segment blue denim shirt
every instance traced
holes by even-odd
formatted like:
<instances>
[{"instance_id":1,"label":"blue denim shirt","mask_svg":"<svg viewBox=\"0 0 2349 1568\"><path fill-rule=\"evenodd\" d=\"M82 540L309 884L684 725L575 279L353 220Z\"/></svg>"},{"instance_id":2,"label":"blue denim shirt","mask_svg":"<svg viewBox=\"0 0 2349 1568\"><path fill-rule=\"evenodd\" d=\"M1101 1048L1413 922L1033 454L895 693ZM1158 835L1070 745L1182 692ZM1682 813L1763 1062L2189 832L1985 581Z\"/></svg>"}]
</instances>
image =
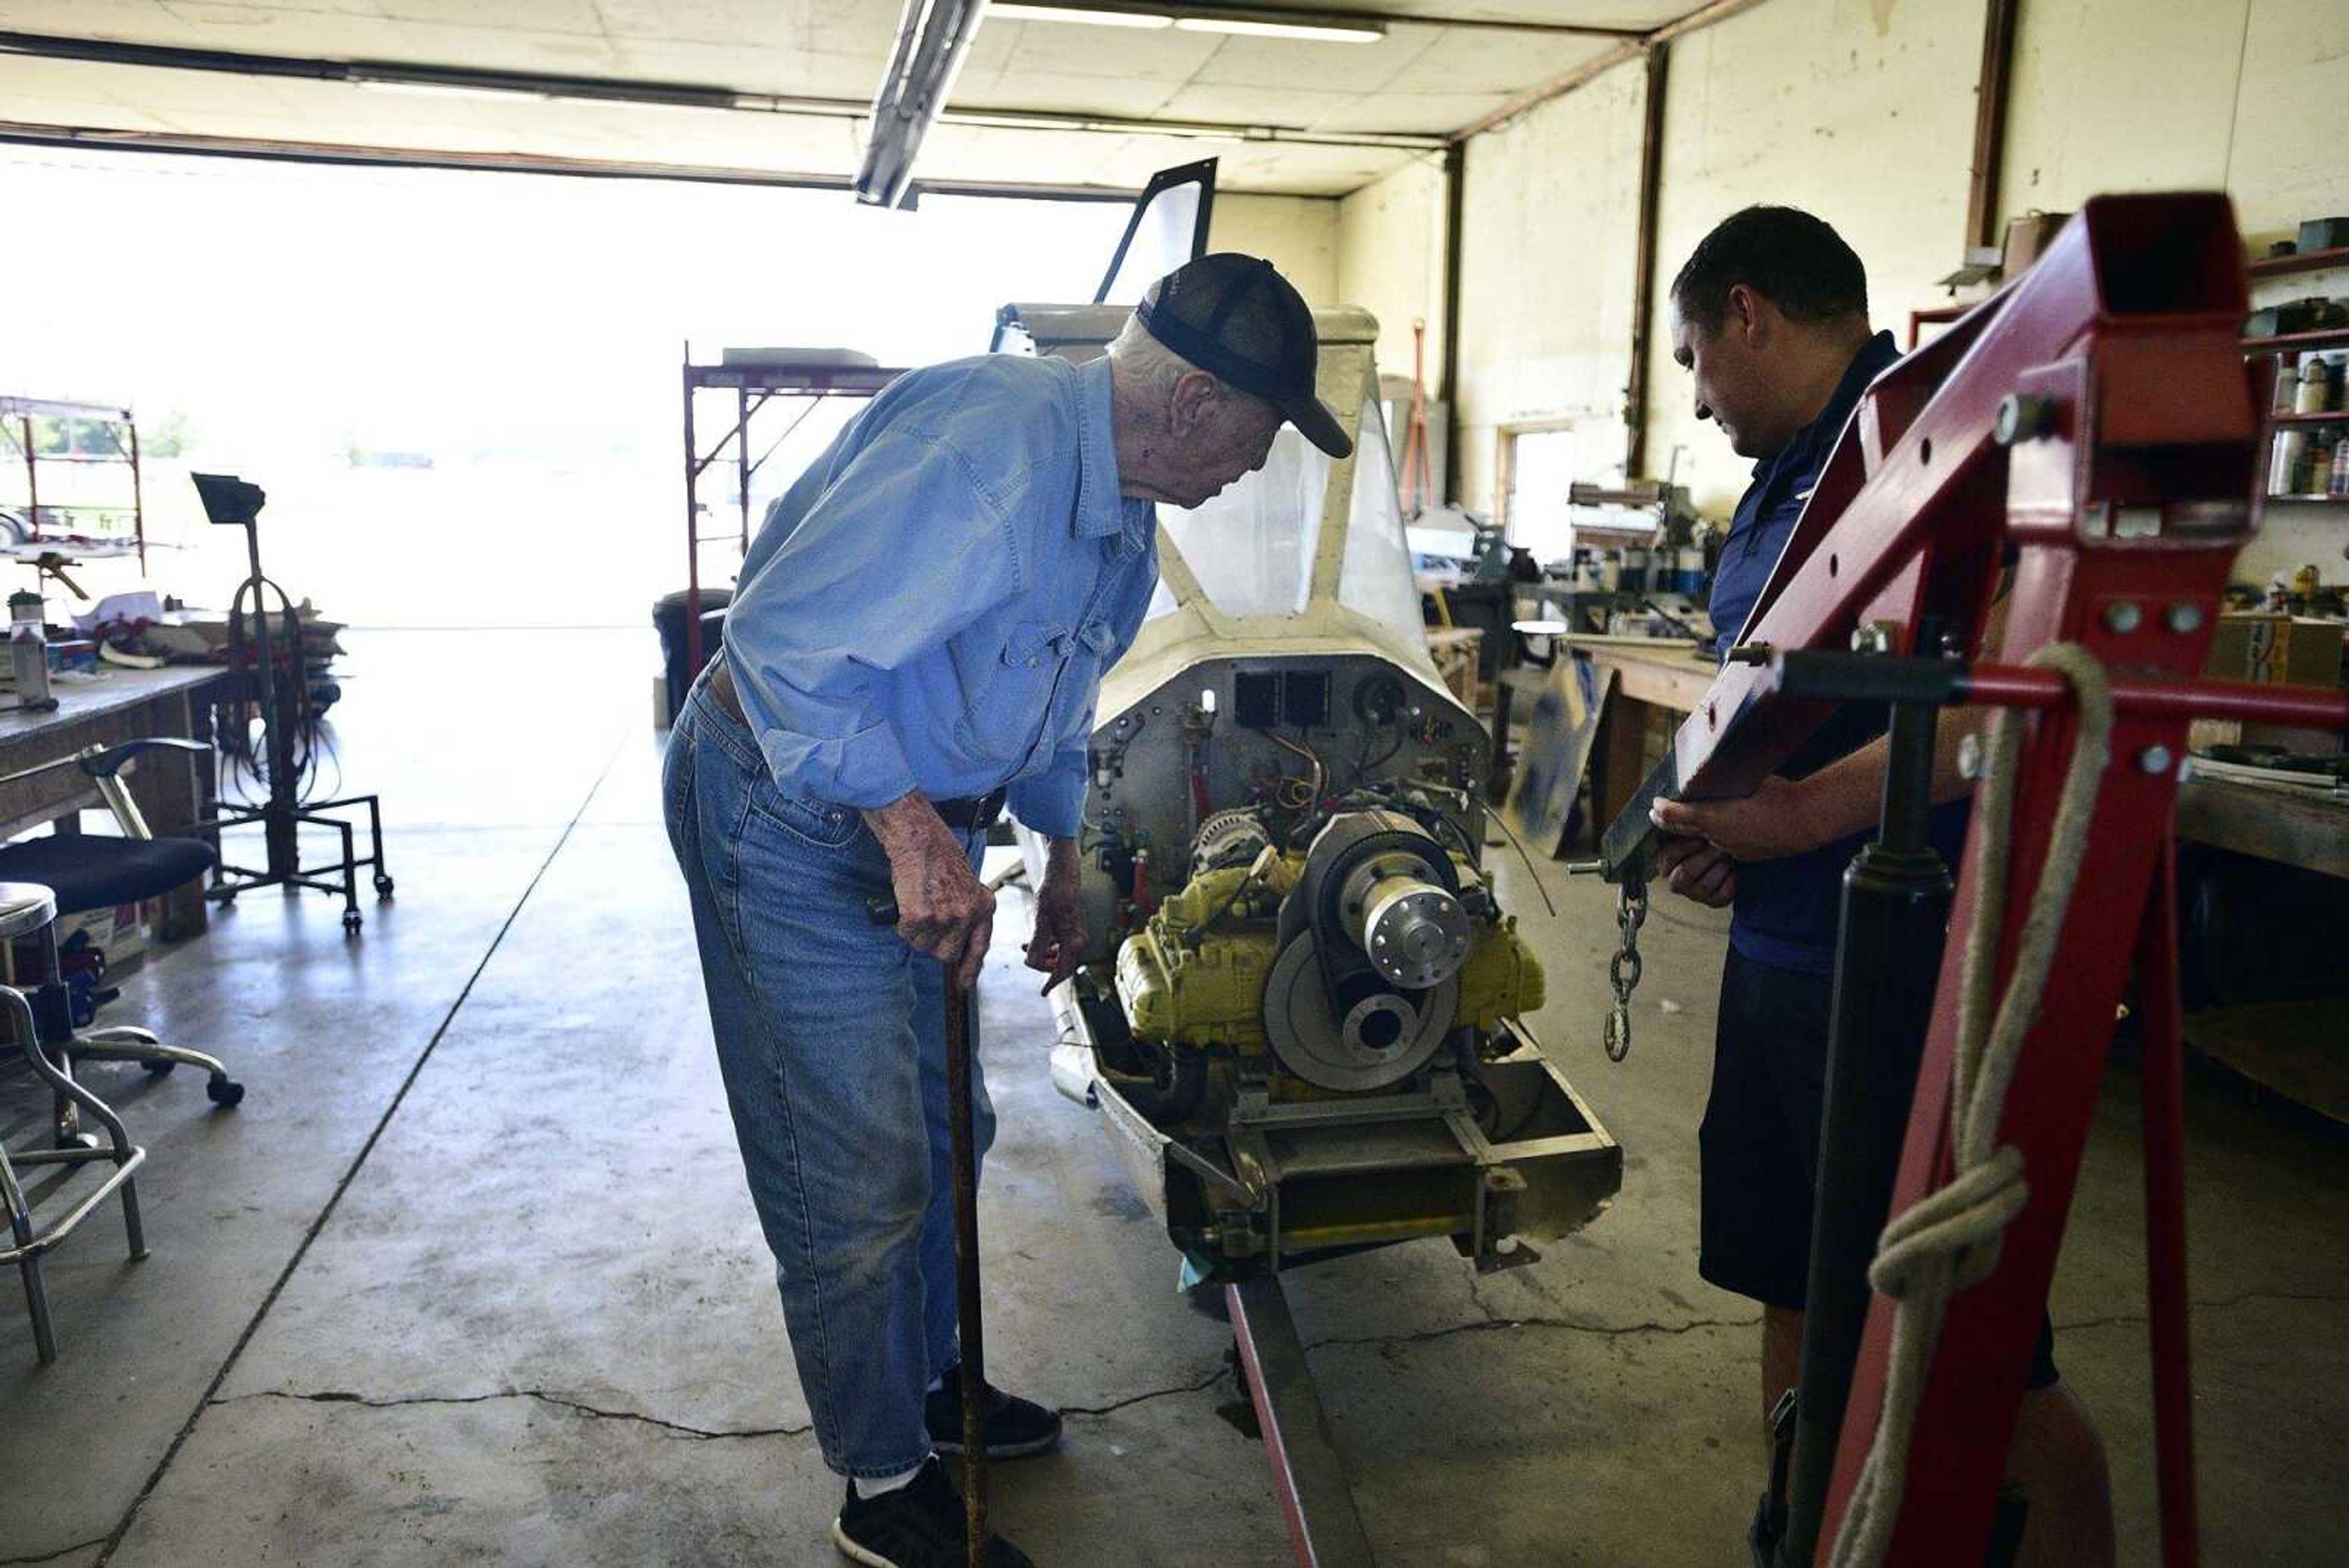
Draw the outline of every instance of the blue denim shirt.
<instances>
[{"instance_id":1,"label":"blue denim shirt","mask_svg":"<svg viewBox=\"0 0 2349 1568\"><path fill-rule=\"evenodd\" d=\"M1709 609L1722 656L1737 639L1858 400L1877 376L1901 358L1889 333L1878 332L1858 351L1824 410L1777 454L1756 464L1717 563ZM1874 832L1873 828L1797 855L1739 865L1729 940L1740 954L1752 961L1816 976L1832 973L1844 871ZM1805 777L1868 743L1886 730L1886 710L1882 704L1845 703L1778 771L1788 779ZM1963 841L1968 806L1962 800L1936 806L1929 820L1929 837L1953 870Z\"/></svg>"},{"instance_id":2,"label":"blue denim shirt","mask_svg":"<svg viewBox=\"0 0 2349 1568\"><path fill-rule=\"evenodd\" d=\"M781 790L859 809L884 805L917 787L935 800L981 795L1006 785L1014 815L1048 836L1076 836L1087 778L1087 749L1101 675L1133 641L1157 581L1154 506L1122 497L1112 435L1110 368L1106 358L1078 367L1058 358L990 355L907 372L870 402L769 512L747 556L725 625L724 646L745 715Z\"/></svg>"}]
</instances>

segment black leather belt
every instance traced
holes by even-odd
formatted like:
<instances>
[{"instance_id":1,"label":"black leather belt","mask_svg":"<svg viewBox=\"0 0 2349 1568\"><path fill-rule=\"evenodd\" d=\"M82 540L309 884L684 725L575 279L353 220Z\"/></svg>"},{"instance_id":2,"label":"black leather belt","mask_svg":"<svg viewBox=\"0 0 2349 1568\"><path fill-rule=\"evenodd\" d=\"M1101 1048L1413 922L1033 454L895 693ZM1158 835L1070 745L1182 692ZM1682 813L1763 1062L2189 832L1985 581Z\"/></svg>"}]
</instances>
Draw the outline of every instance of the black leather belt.
<instances>
[{"instance_id":1,"label":"black leather belt","mask_svg":"<svg viewBox=\"0 0 2349 1568\"><path fill-rule=\"evenodd\" d=\"M947 826L965 831L992 825L1002 810L1008 792L1000 787L983 797L966 797L931 802L934 809ZM738 723L747 724L730 670L722 655L713 660L708 689L712 699L725 713Z\"/></svg>"},{"instance_id":2,"label":"black leather belt","mask_svg":"<svg viewBox=\"0 0 2349 1568\"><path fill-rule=\"evenodd\" d=\"M1007 791L999 789L983 797L934 801L932 805L942 820L950 827L965 831L990 826L1000 813L1007 798Z\"/></svg>"}]
</instances>

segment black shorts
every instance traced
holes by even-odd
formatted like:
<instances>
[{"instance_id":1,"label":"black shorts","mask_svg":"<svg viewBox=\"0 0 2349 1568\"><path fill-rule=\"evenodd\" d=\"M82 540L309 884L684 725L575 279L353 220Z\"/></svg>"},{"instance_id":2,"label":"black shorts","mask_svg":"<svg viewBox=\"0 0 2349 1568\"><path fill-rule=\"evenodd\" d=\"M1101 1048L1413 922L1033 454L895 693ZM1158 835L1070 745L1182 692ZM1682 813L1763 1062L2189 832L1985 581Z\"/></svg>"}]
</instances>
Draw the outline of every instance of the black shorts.
<instances>
[{"instance_id":1,"label":"black shorts","mask_svg":"<svg viewBox=\"0 0 2349 1568\"><path fill-rule=\"evenodd\" d=\"M1701 1177L1700 1275L1716 1286L1778 1307L1799 1311L1805 1306L1832 990L1830 979L1779 968L1747 959L1732 949L1723 974L1712 1089L1700 1129ZM2049 1323L2044 1312L2026 1386L2042 1389L2057 1382Z\"/></svg>"}]
</instances>

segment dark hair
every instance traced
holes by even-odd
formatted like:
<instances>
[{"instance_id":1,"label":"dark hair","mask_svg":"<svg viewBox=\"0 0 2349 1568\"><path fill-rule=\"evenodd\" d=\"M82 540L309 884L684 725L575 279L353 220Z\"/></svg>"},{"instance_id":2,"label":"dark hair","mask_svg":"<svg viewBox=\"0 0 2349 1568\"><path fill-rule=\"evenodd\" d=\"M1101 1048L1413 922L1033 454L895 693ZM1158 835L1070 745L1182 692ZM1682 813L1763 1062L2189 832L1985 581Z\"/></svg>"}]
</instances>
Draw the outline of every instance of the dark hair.
<instances>
[{"instance_id":1,"label":"dark hair","mask_svg":"<svg viewBox=\"0 0 2349 1568\"><path fill-rule=\"evenodd\" d=\"M1860 259L1828 223L1805 212L1785 206L1754 205L1725 218L1699 243L1674 279L1671 292L1683 319L1709 333L1719 327L1730 287L1743 283L1771 301L1790 319L1806 323L1868 314L1866 275Z\"/></svg>"}]
</instances>

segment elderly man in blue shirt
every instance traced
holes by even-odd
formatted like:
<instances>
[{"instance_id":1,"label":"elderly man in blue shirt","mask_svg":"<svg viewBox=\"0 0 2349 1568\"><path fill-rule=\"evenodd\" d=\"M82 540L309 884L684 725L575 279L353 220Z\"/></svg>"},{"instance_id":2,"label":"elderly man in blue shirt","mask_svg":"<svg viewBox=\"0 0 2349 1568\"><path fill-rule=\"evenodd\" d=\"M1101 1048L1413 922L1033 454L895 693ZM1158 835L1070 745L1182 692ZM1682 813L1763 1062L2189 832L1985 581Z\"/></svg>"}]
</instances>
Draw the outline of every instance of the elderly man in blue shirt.
<instances>
[{"instance_id":1,"label":"elderly man in blue shirt","mask_svg":"<svg viewBox=\"0 0 2349 1568\"><path fill-rule=\"evenodd\" d=\"M1340 458L1351 442L1313 391L1318 347L1309 310L1268 261L1220 253L1189 263L1156 284L1103 358L1080 367L1055 358L983 356L909 372L872 401L771 511L744 563L719 658L698 683L670 737L664 776L666 821L688 887L718 1051L751 1193L773 1254L792 1355L824 1459L849 1485L832 1535L844 1556L873 1568L945 1568L966 1562L963 1511L936 1453L960 1451L961 1420L942 1005L946 965L974 984L989 944L995 900L975 874L988 826L1002 806L1050 842L1026 961L1054 982L1073 972L1087 940L1078 895L1078 837L1098 682L1136 634L1157 579L1154 504L1194 507L1262 464L1283 421ZM1040 1452L1059 1438L1058 1414L991 1389L983 1428L990 1458ZM866 900L887 892L901 914L895 932L868 924ZM991 1142L993 1114L975 1079L977 1148ZM1030 1560L997 1536L987 1561L1014 1568Z\"/></svg>"}]
</instances>

